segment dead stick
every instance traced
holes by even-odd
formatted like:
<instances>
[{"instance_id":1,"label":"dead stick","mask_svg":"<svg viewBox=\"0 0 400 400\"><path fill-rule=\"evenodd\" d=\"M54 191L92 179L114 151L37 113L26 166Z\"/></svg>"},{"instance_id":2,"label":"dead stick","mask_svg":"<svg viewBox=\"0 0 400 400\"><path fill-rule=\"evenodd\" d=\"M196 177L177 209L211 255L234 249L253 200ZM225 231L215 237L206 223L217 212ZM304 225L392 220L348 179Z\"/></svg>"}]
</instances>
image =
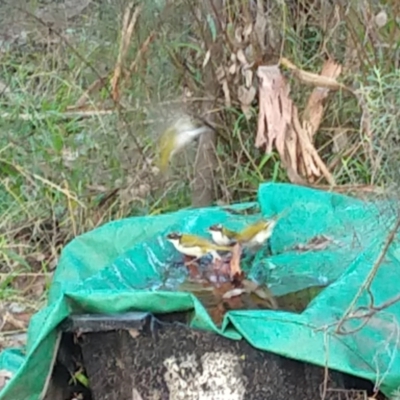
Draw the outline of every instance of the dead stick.
<instances>
[{"instance_id":1,"label":"dead stick","mask_svg":"<svg viewBox=\"0 0 400 400\"><path fill-rule=\"evenodd\" d=\"M338 324L335 332L339 333L344 323L350 315L354 307L358 300L361 296L364 290L369 290L369 288L390 246L393 241L396 234L399 229L400 225L400 215L399 215L393 228L387 237L385 243L374 264L373 267L364 282L359 289L356 295L345 312Z\"/></svg>"}]
</instances>

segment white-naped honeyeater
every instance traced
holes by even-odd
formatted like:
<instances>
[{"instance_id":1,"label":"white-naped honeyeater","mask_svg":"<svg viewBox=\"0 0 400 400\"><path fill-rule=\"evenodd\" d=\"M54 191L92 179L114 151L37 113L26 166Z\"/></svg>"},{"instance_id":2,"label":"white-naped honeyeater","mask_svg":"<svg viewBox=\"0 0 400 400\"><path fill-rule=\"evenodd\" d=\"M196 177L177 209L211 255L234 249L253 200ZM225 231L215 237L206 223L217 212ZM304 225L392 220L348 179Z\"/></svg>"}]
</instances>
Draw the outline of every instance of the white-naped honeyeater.
<instances>
[{"instance_id":1,"label":"white-naped honeyeater","mask_svg":"<svg viewBox=\"0 0 400 400\"><path fill-rule=\"evenodd\" d=\"M238 232L229 229L220 224L211 225L208 230L214 242L219 245L229 246L239 242L243 247L252 248L257 248L263 245L272 235L274 229L278 221L287 212L283 212L271 218L265 219L261 219L247 226L242 230Z\"/></svg>"},{"instance_id":2,"label":"white-naped honeyeater","mask_svg":"<svg viewBox=\"0 0 400 400\"><path fill-rule=\"evenodd\" d=\"M223 246L215 244L208 240L202 237L190 234L184 234L177 232L170 232L166 237L168 241L172 243L176 250L185 255L191 257L200 258L208 254L211 254L214 260L217 259L222 259L218 252L230 252L232 251L231 247L227 246Z\"/></svg>"}]
</instances>

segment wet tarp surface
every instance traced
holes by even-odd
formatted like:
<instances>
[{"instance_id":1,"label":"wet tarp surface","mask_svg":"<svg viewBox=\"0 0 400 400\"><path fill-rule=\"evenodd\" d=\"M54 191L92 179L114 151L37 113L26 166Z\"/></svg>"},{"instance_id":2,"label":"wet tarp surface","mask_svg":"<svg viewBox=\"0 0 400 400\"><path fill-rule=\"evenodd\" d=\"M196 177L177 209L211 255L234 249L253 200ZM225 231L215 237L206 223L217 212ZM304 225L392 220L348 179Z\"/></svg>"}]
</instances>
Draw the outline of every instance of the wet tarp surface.
<instances>
[{"instance_id":1,"label":"wet tarp surface","mask_svg":"<svg viewBox=\"0 0 400 400\"><path fill-rule=\"evenodd\" d=\"M317 285L329 284L301 314L279 311L231 311L226 314L222 328L217 328L200 302L192 294L170 290L164 278L166 266L178 255L172 245L164 239L170 231L182 231L205 235L209 225L222 222L233 229L242 227L258 216L244 216L219 207L182 211L158 216L138 217L115 221L78 237L64 248L53 281L47 306L33 317L29 325L27 349L8 349L0 355L0 369L12 372L14 376L0 393L0 400L36 400L40 398L50 369L58 336L56 328L61 321L73 312L118 313L134 310L156 312L195 310L192 326L212 330L233 340L243 337L257 348L292 358L332 368L377 382L387 396L400 386L400 357L398 353L400 336L400 304L396 303L367 320L354 318L344 324L343 329L354 332L350 334L335 334L336 326L368 276L395 221L395 214L386 203L368 203L341 195L285 184L264 184L259 187L257 206L265 217L289 210L278 223L271 239L272 257L264 258L257 256L250 270L250 275L266 274L270 288L274 294L281 295ZM371 286L374 304L378 306L400 293L400 247L395 239L379 268ZM319 234L330 239L327 246L305 251L295 247L314 239ZM365 291L355 305L369 307L371 296ZM236 210L254 205L246 203L233 206Z\"/></svg>"}]
</instances>

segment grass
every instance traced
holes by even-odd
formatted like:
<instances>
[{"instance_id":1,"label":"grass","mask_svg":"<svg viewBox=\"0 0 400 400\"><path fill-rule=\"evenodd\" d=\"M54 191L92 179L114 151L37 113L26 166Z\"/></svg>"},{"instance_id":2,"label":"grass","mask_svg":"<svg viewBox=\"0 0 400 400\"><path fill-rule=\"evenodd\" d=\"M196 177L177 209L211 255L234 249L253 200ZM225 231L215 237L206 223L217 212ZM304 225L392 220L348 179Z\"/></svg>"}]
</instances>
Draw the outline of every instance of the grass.
<instances>
[{"instance_id":1,"label":"grass","mask_svg":"<svg viewBox=\"0 0 400 400\"><path fill-rule=\"evenodd\" d=\"M185 172L174 177L167 188L142 179L147 172L141 157L142 152L151 159L155 137L165 126L164 115L174 108L179 82L162 44L162 38L148 51L149 65L142 62L135 77L125 82L123 89L124 111L107 114L94 112L87 116L67 112L67 108L76 104L89 86L102 74L114 69L118 53L117 43L121 35L120 17L124 7L91 5L88 10L78 17L62 35L43 36L44 42L37 43L33 40L22 46L10 46L2 55L0 79L5 88L0 100L0 256L0 298L9 300L22 292L18 287L17 277L47 275L55 267L62 247L75 236L114 219L137 215L156 214L190 206L189 187L190 179ZM139 23L138 34L133 41L129 57L134 58L141 44L156 25L150 24L157 5L144 7ZM89 99L89 105L108 108L110 95L108 85ZM42 29L41 22L22 13L36 30ZM183 34L178 31L174 42L176 46ZM42 302L45 297L32 294ZM112 195L115 188L119 193Z\"/></svg>"},{"instance_id":2,"label":"grass","mask_svg":"<svg viewBox=\"0 0 400 400\"><path fill-rule=\"evenodd\" d=\"M140 60L136 72L125 81L122 90L123 111L108 113L94 112L88 115L68 111L82 96L87 88L102 75L114 69L117 58L121 27L122 5L93 4L73 21L62 35L42 36L42 42L30 41L23 45L14 45L3 51L0 69L0 81L6 88L0 98L0 253L0 299L43 302L47 291L27 291L31 282L41 278L45 289L64 245L74 237L109 221L129 216L155 214L172 211L190 206L190 183L193 177L193 148L186 151L182 169L175 166L167 183L157 180L143 161L143 153L149 161L154 157L154 140L166 123L166 117L180 110L182 85L192 85L202 95L203 72L200 67L206 50L191 36L189 20L182 21L180 8L169 8L165 13L156 1L150 5L146 1L127 57L132 61L147 38L155 28L158 35ZM355 85L362 93L374 137L369 139L360 127L362 111L356 100L342 93L335 93L328 98L325 116L318 135L318 150L339 184L386 185L388 181L395 182L393 163L398 166L393 145L388 145L397 135L399 76L397 68L387 71L384 49L375 57L374 49L369 49L371 56L367 61L359 55L368 67L361 66L359 75L347 70L342 79ZM222 124L217 149L219 167L216 173L217 199L218 204L254 200L261 181L288 181L287 175L276 153L268 155L253 146L257 118L247 121L237 104L228 107L221 101L218 106ZM309 26L304 22L293 27L287 10L279 6L284 23L280 33L284 41L283 52L297 67L318 72L322 64L324 43L330 47L335 39L338 44L333 53L343 62L347 41L341 36L345 30L361 37L365 26L358 24L349 29L349 15L339 21L333 41L317 26ZM112 106L108 85L89 98L89 105L106 108ZM293 99L301 108L310 90L291 77ZM335 152L333 146L337 133L346 135L345 145ZM25 15L35 29L43 28L40 21ZM383 36L388 37L395 28L390 21ZM25 287L19 281L21 276L29 280ZM369 69L369 60L375 62L373 69Z\"/></svg>"}]
</instances>

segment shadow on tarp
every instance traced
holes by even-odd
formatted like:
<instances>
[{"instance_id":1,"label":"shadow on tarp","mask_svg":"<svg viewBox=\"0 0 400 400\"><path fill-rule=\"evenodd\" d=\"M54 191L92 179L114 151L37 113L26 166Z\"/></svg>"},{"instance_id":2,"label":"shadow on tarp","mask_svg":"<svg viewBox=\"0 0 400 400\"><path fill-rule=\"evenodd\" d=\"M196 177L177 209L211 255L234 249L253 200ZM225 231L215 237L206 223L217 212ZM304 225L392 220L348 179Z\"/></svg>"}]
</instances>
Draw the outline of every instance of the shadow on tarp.
<instances>
[{"instance_id":1,"label":"shadow on tarp","mask_svg":"<svg viewBox=\"0 0 400 400\"><path fill-rule=\"evenodd\" d=\"M232 339L244 338L256 348L291 358L331 368L376 382L387 396L400 385L399 329L400 305L396 304L377 314L361 329L350 335L338 335L334 333L335 325L340 319L370 271L396 217L389 202L367 203L345 196L287 184L262 184L258 192L258 204L261 214L268 217L288 209L288 213L279 222L271 239L272 257L254 261L248 274L257 276L261 270L267 275L270 288L275 295L281 295L313 286L330 283L309 305L302 314L268 310L230 311L225 317L222 327L217 328L200 302L191 294L164 289L167 264L176 259L176 252L164 238L166 233L175 230L204 234L209 225L222 222L234 229L240 228L261 215L235 215L220 207L181 211L158 216L138 217L115 221L77 237L64 248L51 287L47 307L34 315L29 326L26 357L17 349L6 349L0 356L0 368L12 372L14 376L0 393L0 400L37 400L43 394L52 366L59 336L57 325L72 313L120 313L134 310L161 313L189 310L195 311L191 326L211 330ZM397 243L393 243L372 284L372 291L375 304L381 304L399 293L400 249ZM317 235L324 235L332 239L328 247L318 250L302 252L293 250L294 246L306 243ZM351 320L343 326L352 331L364 321ZM369 306L369 297L364 293L356 306ZM232 206L236 210L254 206L254 202Z\"/></svg>"}]
</instances>

